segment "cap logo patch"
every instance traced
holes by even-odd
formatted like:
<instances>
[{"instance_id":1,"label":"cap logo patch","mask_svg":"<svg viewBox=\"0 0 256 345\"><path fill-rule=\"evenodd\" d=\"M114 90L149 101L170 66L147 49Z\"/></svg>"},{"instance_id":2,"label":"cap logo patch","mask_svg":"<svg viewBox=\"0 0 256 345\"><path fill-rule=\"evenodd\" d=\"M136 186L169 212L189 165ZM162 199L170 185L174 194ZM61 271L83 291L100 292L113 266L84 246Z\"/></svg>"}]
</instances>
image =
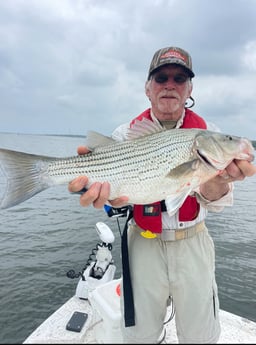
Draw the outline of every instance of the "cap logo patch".
<instances>
[{"instance_id":1,"label":"cap logo patch","mask_svg":"<svg viewBox=\"0 0 256 345\"><path fill-rule=\"evenodd\" d=\"M180 52L171 50L172 51L167 51L167 52L161 55L160 59L170 58L174 58L172 57L183 60L186 64L187 62L186 56L185 58Z\"/></svg>"}]
</instances>

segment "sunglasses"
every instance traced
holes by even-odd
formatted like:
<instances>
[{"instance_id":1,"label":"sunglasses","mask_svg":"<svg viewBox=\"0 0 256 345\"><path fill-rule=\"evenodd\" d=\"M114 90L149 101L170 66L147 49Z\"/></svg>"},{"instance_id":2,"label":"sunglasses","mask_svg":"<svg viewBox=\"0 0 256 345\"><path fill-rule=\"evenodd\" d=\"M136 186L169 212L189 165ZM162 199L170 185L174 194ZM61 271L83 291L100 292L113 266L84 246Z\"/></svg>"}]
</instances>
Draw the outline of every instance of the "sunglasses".
<instances>
[{"instance_id":1,"label":"sunglasses","mask_svg":"<svg viewBox=\"0 0 256 345\"><path fill-rule=\"evenodd\" d=\"M161 72L163 73L156 73L153 77L156 83L161 84L166 83L169 79L169 78L173 79L175 83L180 84L182 84L186 82L189 78L189 76L181 73L173 76L169 76L165 73Z\"/></svg>"}]
</instances>

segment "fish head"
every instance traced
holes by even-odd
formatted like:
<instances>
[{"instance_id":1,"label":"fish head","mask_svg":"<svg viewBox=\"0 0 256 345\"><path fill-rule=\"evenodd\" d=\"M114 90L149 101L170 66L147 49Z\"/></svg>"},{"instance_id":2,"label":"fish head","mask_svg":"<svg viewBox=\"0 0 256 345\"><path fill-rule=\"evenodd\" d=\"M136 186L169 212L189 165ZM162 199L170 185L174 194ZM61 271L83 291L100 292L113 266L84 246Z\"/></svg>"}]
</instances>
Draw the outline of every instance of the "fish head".
<instances>
[{"instance_id":1,"label":"fish head","mask_svg":"<svg viewBox=\"0 0 256 345\"><path fill-rule=\"evenodd\" d=\"M234 159L252 161L254 158L254 149L252 145L251 141L245 138L206 130L201 130L195 138L193 150L201 161L208 166L217 170L222 170L226 168Z\"/></svg>"}]
</instances>

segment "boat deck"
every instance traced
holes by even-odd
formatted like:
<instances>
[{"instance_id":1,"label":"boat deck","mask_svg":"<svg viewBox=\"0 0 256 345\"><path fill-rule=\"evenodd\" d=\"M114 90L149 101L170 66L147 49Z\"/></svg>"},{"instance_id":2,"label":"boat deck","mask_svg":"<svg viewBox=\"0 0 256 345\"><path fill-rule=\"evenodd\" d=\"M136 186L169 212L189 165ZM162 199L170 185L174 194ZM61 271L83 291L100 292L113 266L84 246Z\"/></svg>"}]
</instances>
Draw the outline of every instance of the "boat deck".
<instances>
[{"instance_id":1,"label":"boat deck","mask_svg":"<svg viewBox=\"0 0 256 345\"><path fill-rule=\"evenodd\" d=\"M93 310L88 300L82 300L75 296L73 296L62 306L40 325L23 343L26 344L55 344L60 343L65 344L81 344L88 343L92 344L102 342L97 340L97 333L100 329L104 332L103 320L101 317L93 315ZM218 343L227 344L243 344L247 343L256 344L256 323L225 311L220 310L220 317L222 328L221 336ZM66 325L74 311L86 312L88 314L88 318L83 328L80 333L66 330ZM168 323L166 325L166 335L164 343L178 343L175 327L174 318ZM116 341L110 341L113 343L120 343L120 339L118 335L118 330L112 330L112 333L117 332Z\"/></svg>"}]
</instances>

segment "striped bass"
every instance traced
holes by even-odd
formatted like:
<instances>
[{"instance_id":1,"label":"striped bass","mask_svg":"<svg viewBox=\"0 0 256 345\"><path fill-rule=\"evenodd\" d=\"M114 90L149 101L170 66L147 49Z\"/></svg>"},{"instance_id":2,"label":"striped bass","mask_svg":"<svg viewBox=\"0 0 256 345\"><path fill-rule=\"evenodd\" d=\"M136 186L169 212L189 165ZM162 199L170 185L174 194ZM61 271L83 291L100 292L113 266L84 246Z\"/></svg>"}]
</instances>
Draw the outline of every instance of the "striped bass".
<instances>
[{"instance_id":1,"label":"striped bass","mask_svg":"<svg viewBox=\"0 0 256 345\"><path fill-rule=\"evenodd\" d=\"M75 178L81 175L85 175L89 177L88 188L94 182L109 181L111 191L109 200L122 196L128 196L130 204L146 204L168 199L168 204L172 206L169 212L173 212L179 208L186 198L190 194L200 185L222 172L233 159L249 160L253 158L254 149L250 140L207 130L197 129L173 129L167 130L147 119L136 122L133 128L128 130L128 140L119 142L95 132L88 132L86 145L92 150L89 154L61 158L44 156L4 149L0 149L0 164L7 179L6 189L0 204L1 209L13 207L50 187L60 184L67 184Z\"/></svg>"}]
</instances>

